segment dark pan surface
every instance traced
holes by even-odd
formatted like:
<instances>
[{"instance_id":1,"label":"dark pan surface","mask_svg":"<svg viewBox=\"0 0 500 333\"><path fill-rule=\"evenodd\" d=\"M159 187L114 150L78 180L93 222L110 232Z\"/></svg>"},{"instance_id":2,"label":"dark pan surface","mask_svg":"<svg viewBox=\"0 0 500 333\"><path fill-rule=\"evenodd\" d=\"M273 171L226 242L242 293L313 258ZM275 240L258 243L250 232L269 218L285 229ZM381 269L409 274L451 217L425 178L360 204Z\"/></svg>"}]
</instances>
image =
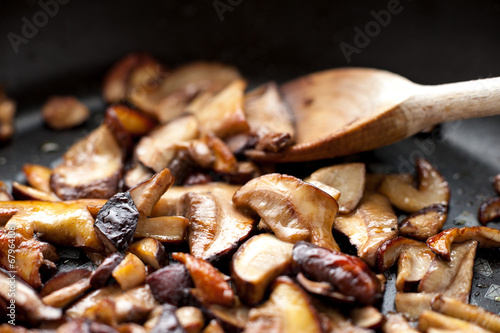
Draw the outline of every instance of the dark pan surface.
<instances>
[{"instance_id":1,"label":"dark pan surface","mask_svg":"<svg viewBox=\"0 0 500 333\"><path fill-rule=\"evenodd\" d=\"M500 28L500 3L496 1L456 1L453 6L437 1L401 2L403 10L348 63L339 48L341 42L353 43L355 27L363 27L374 18L369 13L387 8L387 2L362 1L356 4L344 0L332 6L323 2L273 3L244 0L220 20L211 2L204 3L175 1L127 2L111 1L107 2L74 0L60 8L60 12L15 54L5 36L10 32L19 32L22 17L32 15L39 9L36 3L7 1L1 4L0 81L7 84L8 91L19 103L15 135L10 143L0 148L0 179L23 181L21 168L24 163L53 165L70 145L99 124L105 106L100 97L99 85L104 71L117 58L130 51L147 50L172 65L195 59L214 59L229 62L239 67L253 85L272 79L281 82L315 70L351 65L386 69L405 76L418 83L433 84L500 75L498 32ZM320 166L345 161L365 161L372 172L411 172L414 157L425 157L445 176L451 187L451 204L447 227L479 225L476 218L478 206L485 199L495 195L490 180L500 172L500 116L445 124L428 134L422 134L374 151L336 160L281 166L281 171L303 177ZM83 126L71 130L56 132L44 127L39 110L46 97L52 94L75 94L93 110L93 117ZM496 295L500 296L500 264L498 248L478 251L470 301L496 313L500 312L500 303L494 300ZM75 253L65 252L62 270L87 263ZM389 279L388 290L382 306L385 311L393 310L394 271Z\"/></svg>"}]
</instances>

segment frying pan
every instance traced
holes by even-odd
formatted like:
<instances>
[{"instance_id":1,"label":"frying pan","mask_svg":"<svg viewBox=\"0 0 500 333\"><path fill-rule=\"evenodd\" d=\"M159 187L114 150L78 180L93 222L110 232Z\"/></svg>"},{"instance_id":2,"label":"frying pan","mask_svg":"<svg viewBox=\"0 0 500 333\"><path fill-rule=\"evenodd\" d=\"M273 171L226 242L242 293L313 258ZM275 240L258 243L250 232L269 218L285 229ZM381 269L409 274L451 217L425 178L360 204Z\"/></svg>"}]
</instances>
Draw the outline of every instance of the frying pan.
<instances>
[{"instance_id":1,"label":"frying pan","mask_svg":"<svg viewBox=\"0 0 500 333\"><path fill-rule=\"evenodd\" d=\"M50 1L11 1L0 3L0 83L7 85L7 91L18 103L16 133L10 142L0 148L0 179L24 181L20 171L24 163L54 164L71 144L97 126L105 106L100 96L100 83L105 70L118 58L130 51L148 51L171 66L197 59L216 60L230 63L238 67L253 86L271 79L281 82L318 70L343 66L371 67L389 70L422 84L435 84L481 78L500 75L500 46L498 34L500 30L500 1L454 1L452 5L441 1L374 1L296 2L233 0L205 1L107 1L59 0L57 13L43 20L42 5ZM444 124L431 131L373 151L340 159L282 165L279 171L303 177L320 166L347 161L364 161L371 172L413 172L413 159L421 156L427 159L449 180L451 191L451 205L446 228L478 225L476 214L479 204L485 199L494 195L490 178L500 172L500 116ZM77 96L93 110L93 116L84 126L59 132L51 131L42 124L40 108L45 99L51 94L69 94ZM498 249L478 250L470 301L496 313L500 312L500 303L494 300L496 295L500 296L500 264ZM388 273L387 293L382 304L382 311L393 310L395 271ZM89 264L74 252L64 251L60 270ZM35 36L23 36L23 24L39 20ZM8 34L24 37L23 42L14 47Z\"/></svg>"}]
</instances>

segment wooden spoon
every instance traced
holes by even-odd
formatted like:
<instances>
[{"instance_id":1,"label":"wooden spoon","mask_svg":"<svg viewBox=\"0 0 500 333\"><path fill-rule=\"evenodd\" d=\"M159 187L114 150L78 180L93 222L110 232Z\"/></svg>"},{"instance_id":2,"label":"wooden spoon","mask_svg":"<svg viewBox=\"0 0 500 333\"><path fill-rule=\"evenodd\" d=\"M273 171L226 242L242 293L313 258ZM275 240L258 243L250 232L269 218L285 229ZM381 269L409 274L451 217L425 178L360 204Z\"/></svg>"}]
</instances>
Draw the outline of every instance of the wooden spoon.
<instances>
[{"instance_id":1,"label":"wooden spoon","mask_svg":"<svg viewBox=\"0 0 500 333\"><path fill-rule=\"evenodd\" d=\"M253 160L280 162L313 160L336 157L369 150L393 143L410 136L430 126L446 121L500 114L500 78L494 78L432 86L425 86L416 84L401 76L382 70L359 68L342 68L314 73L288 82L281 87L284 98L293 113L296 123L296 144L278 153L268 153L260 151L251 151L247 153Z\"/></svg>"}]
</instances>

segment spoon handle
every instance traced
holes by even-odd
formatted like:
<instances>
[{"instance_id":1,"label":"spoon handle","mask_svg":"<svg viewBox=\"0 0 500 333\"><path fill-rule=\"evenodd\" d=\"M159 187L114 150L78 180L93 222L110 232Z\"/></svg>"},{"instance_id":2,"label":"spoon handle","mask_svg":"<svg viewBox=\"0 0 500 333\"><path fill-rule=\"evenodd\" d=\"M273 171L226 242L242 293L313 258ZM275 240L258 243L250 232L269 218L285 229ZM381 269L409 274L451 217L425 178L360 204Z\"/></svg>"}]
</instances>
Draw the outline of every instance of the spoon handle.
<instances>
[{"instance_id":1,"label":"spoon handle","mask_svg":"<svg viewBox=\"0 0 500 333\"><path fill-rule=\"evenodd\" d=\"M500 77L447 84L432 86L417 86L416 93L398 106L408 119L408 136L412 135L429 126L448 121L463 119L496 115L500 114Z\"/></svg>"}]
</instances>

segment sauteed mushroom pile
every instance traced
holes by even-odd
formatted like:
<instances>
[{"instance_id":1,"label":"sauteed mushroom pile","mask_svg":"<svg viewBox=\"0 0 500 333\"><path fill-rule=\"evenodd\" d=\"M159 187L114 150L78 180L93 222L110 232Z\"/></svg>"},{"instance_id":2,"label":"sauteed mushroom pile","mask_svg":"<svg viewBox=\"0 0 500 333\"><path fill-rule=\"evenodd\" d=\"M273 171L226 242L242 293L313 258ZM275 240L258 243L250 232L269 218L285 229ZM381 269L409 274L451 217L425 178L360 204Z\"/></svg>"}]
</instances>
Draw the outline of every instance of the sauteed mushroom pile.
<instances>
[{"instance_id":1,"label":"sauteed mushroom pile","mask_svg":"<svg viewBox=\"0 0 500 333\"><path fill-rule=\"evenodd\" d=\"M303 179L275 172L274 166L254 163L249 157L254 151L279 152L295 142L294 120L280 94L279 87L272 81L247 93L245 81L234 67L216 63L198 62L170 70L147 54L132 54L119 61L104 79L103 94L109 105L102 124L70 147L57 167L26 164L23 169L27 184L12 182L12 191L0 184L0 298L2 317L1 332L25 332L30 329L63 332L372 332L500 332L500 317L468 303L477 248L500 247L500 230L484 226L442 229L448 215L450 187L438 170L423 158L415 161L417 174L369 174L364 163L343 163L322 168ZM43 111L47 121L54 130L81 124L89 111L73 99L51 99ZM60 249L69 247L86 254L93 268L58 271ZM396 270L396 313L382 314L379 307L385 291L385 270ZM500 215L498 199L491 199L481 210L484 224ZM2 97L0 109L12 108L14 103ZM63 116L76 110L72 118Z\"/></svg>"}]
</instances>

